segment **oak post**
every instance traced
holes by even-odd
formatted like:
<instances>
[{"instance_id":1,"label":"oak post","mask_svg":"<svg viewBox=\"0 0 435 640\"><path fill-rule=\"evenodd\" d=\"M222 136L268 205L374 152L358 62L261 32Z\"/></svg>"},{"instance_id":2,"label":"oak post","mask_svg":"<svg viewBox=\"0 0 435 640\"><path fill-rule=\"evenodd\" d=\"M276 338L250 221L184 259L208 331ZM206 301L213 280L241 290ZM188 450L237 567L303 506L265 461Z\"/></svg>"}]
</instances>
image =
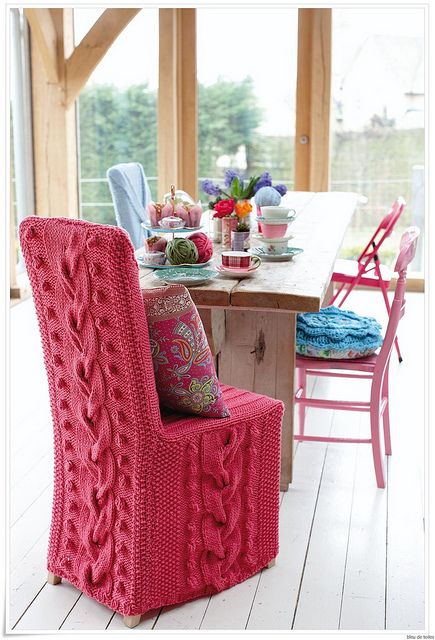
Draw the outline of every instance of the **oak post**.
<instances>
[{"instance_id":1,"label":"oak post","mask_svg":"<svg viewBox=\"0 0 435 640\"><path fill-rule=\"evenodd\" d=\"M60 82L52 82L47 72L47 68L43 60L39 44L32 29L31 36L32 89L34 150L35 192L35 213L44 216L56 216L79 217L77 158L76 117L75 103L66 108L65 71L65 60L73 49L73 16L72 9L48 9L57 35L57 68Z\"/></svg>"},{"instance_id":2,"label":"oak post","mask_svg":"<svg viewBox=\"0 0 435 640\"><path fill-rule=\"evenodd\" d=\"M295 191L329 191L329 143L330 121L331 79L331 51L332 9L298 9L298 52L297 75L296 122L295 157Z\"/></svg>"},{"instance_id":3,"label":"oak post","mask_svg":"<svg viewBox=\"0 0 435 640\"><path fill-rule=\"evenodd\" d=\"M193 198L197 199L197 85L196 62L196 10L192 8L174 9L159 9L159 23L160 41L165 46L160 46L159 57L158 128L158 160L159 194L167 193L171 184L175 184L177 188L187 191Z\"/></svg>"}]
</instances>

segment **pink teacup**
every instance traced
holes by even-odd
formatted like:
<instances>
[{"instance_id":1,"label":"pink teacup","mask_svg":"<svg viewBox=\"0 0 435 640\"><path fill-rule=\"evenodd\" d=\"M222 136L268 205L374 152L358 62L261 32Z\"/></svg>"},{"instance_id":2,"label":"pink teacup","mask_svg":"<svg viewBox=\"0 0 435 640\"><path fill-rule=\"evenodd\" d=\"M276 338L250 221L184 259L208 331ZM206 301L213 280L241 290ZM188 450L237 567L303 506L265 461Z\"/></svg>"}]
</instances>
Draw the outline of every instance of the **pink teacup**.
<instances>
[{"instance_id":1,"label":"pink teacup","mask_svg":"<svg viewBox=\"0 0 435 640\"><path fill-rule=\"evenodd\" d=\"M285 236L288 227L288 223L280 224L269 224L262 220L262 231L264 238L280 238Z\"/></svg>"},{"instance_id":2,"label":"pink teacup","mask_svg":"<svg viewBox=\"0 0 435 640\"><path fill-rule=\"evenodd\" d=\"M249 268L251 265L251 256L245 252L241 251L226 251L222 253L222 264L224 267L235 268Z\"/></svg>"}]
</instances>

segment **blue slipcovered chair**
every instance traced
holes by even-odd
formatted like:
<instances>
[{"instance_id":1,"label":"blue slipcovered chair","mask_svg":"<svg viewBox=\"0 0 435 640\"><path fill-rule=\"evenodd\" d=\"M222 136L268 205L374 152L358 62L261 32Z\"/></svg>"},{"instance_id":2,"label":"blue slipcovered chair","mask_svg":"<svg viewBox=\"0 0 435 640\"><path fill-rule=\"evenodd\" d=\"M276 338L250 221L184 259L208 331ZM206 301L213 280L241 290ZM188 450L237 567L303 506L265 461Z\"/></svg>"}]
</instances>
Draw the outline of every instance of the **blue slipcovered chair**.
<instances>
[{"instance_id":1,"label":"blue slipcovered chair","mask_svg":"<svg viewBox=\"0 0 435 640\"><path fill-rule=\"evenodd\" d=\"M151 192L141 164L133 162L131 163L123 163L115 165L108 169L107 176L114 205L117 225L127 231L135 249L139 248L143 243L143 229L140 224L147 220L146 208L151 199Z\"/></svg>"}]
</instances>

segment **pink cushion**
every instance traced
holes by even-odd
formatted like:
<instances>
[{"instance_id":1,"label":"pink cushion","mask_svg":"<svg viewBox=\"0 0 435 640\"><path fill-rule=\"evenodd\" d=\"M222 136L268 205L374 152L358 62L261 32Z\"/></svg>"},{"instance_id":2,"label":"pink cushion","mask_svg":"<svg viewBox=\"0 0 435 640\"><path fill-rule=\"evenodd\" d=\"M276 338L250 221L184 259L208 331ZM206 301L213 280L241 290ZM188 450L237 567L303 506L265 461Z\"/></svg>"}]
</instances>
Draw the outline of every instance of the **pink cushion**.
<instances>
[{"instance_id":1,"label":"pink cushion","mask_svg":"<svg viewBox=\"0 0 435 640\"><path fill-rule=\"evenodd\" d=\"M157 390L162 405L175 411L207 417L219 418L229 416L229 412L224 401L220 385L215 370L212 356L200 317L187 289L182 285L172 285L166 287L141 291L147 317Z\"/></svg>"}]
</instances>

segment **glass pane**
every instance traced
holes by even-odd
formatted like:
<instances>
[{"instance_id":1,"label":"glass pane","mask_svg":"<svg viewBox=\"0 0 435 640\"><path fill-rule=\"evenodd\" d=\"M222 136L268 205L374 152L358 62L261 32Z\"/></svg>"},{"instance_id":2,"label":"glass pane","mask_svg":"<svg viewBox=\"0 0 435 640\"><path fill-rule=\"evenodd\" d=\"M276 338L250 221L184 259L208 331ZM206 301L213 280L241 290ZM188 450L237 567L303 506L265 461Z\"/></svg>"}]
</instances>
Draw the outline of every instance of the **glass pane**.
<instances>
[{"instance_id":1,"label":"glass pane","mask_svg":"<svg viewBox=\"0 0 435 640\"><path fill-rule=\"evenodd\" d=\"M295 98L297 62L297 8L233 8L229 6L224 8L198 8L197 13L197 38L199 110L199 180L211 178L221 182L226 168L230 167L238 169L246 176L257 175L269 170L275 183L285 183L289 189L293 187L294 175ZM200 197L206 202L210 198L199 189Z\"/></svg>"},{"instance_id":2,"label":"glass pane","mask_svg":"<svg viewBox=\"0 0 435 640\"><path fill-rule=\"evenodd\" d=\"M120 162L139 162L143 167L153 195L157 197L157 99L158 77L158 9L147 8L140 11L119 36L93 73L79 98L78 108L80 192L81 216L87 220L115 225L115 216L106 176L107 169ZM80 41L101 14L101 9L74 9L76 42Z\"/></svg>"},{"instance_id":3,"label":"glass pane","mask_svg":"<svg viewBox=\"0 0 435 640\"><path fill-rule=\"evenodd\" d=\"M380 259L391 266L396 256L401 232L412 223L424 229L424 168L425 146L424 121L424 8L400 8L395 6L390 8L333 9L332 163L331 172L331 190L356 191L367 197L367 203L360 207L346 236L341 257L356 258L397 196L402 195L408 204L392 235L385 243ZM423 240L421 236L417 255L411 267L416 271L423 271Z\"/></svg>"}]
</instances>

